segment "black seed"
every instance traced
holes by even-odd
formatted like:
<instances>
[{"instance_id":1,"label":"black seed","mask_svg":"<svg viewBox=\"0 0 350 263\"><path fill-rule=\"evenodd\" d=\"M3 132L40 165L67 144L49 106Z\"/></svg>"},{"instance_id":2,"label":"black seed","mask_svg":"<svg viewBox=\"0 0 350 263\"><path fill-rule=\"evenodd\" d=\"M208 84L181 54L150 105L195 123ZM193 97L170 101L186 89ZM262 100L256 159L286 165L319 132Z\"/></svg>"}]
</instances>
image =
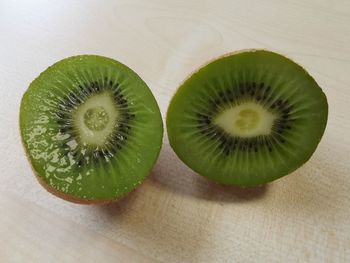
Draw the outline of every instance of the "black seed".
<instances>
[{"instance_id":1,"label":"black seed","mask_svg":"<svg viewBox=\"0 0 350 263\"><path fill-rule=\"evenodd\" d=\"M100 151L99 150L95 150L92 155L92 158L96 161L98 161L100 158Z\"/></svg>"},{"instance_id":2,"label":"black seed","mask_svg":"<svg viewBox=\"0 0 350 263\"><path fill-rule=\"evenodd\" d=\"M113 87L112 85L112 87L115 91L119 93L121 90L120 91L120 87L119 83L115 83Z\"/></svg>"},{"instance_id":3,"label":"black seed","mask_svg":"<svg viewBox=\"0 0 350 263\"><path fill-rule=\"evenodd\" d=\"M203 119L204 119L209 117L200 113L197 113L197 117Z\"/></svg>"},{"instance_id":4,"label":"black seed","mask_svg":"<svg viewBox=\"0 0 350 263\"><path fill-rule=\"evenodd\" d=\"M96 88L94 81L93 83L91 83L90 87L92 91L97 91Z\"/></svg>"},{"instance_id":5,"label":"black seed","mask_svg":"<svg viewBox=\"0 0 350 263\"><path fill-rule=\"evenodd\" d=\"M82 160L80 158L77 162L77 165L80 166L83 164Z\"/></svg>"},{"instance_id":6,"label":"black seed","mask_svg":"<svg viewBox=\"0 0 350 263\"><path fill-rule=\"evenodd\" d=\"M112 148L108 148L108 152L113 156L110 157L113 157L116 153L116 148L114 147Z\"/></svg>"},{"instance_id":7,"label":"black seed","mask_svg":"<svg viewBox=\"0 0 350 263\"><path fill-rule=\"evenodd\" d=\"M81 89L82 94L86 97L89 97L90 93L88 89L84 88Z\"/></svg>"},{"instance_id":8,"label":"black seed","mask_svg":"<svg viewBox=\"0 0 350 263\"><path fill-rule=\"evenodd\" d=\"M69 96L69 97L71 101L72 102L76 105L80 104L81 103L80 99L74 94L72 92Z\"/></svg>"},{"instance_id":9,"label":"black seed","mask_svg":"<svg viewBox=\"0 0 350 263\"><path fill-rule=\"evenodd\" d=\"M282 118L277 121L281 124L285 124L288 120L284 118L283 119L284 114L283 116L282 114Z\"/></svg>"},{"instance_id":10,"label":"black seed","mask_svg":"<svg viewBox=\"0 0 350 263\"><path fill-rule=\"evenodd\" d=\"M227 145L226 143L227 147L227 148L232 149L233 144L232 143L232 139L228 137L226 140L227 140Z\"/></svg>"},{"instance_id":11,"label":"black seed","mask_svg":"<svg viewBox=\"0 0 350 263\"><path fill-rule=\"evenodd\" d=\"M229 96L229 101L232 103L235 99L236 98L232 95Z\"/></svg>"},{"instance_id":12,"label":"black seed","mask_svg":"<svg viewBox=\"0 0 350 263\"><path fill-rule=\"evenodd\" d=\"M210 121L206 119L199 119L198 122L199 124L205 126L205 124L210 124Z\"/></svg>"},{"instance_id":13,"label":"black seed","mask_svg":"<svg viewBox=\"0 0 350 263\"><path fill-rule=\"evenodd\" d=\"M93 91L92 87L89 85L84 86L86 87L85 90L89 93L87 94L91 94Z\"/></svg>"},{"instance_id":14,"label":"black seed","mask_svg":"<svg viewBox=\"0 0 350 263\"><path fill-rule=\"evenodd\" d=\"M220 139L222 147L223 145L223 148L226 144L227 146L227 140L223 135Z\"/></svg>"},{"instance_id":15,"label":"black seed","mask_svg":"<svg viewBox=\"0 0 350 263\"><path fill-rule=\"evenodd\" d=\"M67 109L72 108L74 106L70 101L70 100L66 98L65 100L60 103Z\"/></svg>"},{"instance_id":16,"label":"black seed","mask_svg":"<svg viewBox=\"0 0 350 263\"><path fill-rule=\"evenodd\" d=\"M258 150L255 146L254 150L257 154Z\"/></svg>"},{"instance_id":17,"label":"black seed","mask_svg":"<svg viewBox=\"0 0 350 263\"><path fill-rule=\"evenodd\" d=\"M208 136L213 139L215 139L217 135L217 132L214 130L212 130L208 132Z\"/></svg>"},{"instance_id":18,"label":"black seed","mask_svg":"<svg viewBox=\"0 0 350 263\"><path fill-rule=\"evenodd\" d=\"M206 135L208 133L204 130L202 129L201 128L199 132L204 135Z\"/></svg>"},{"instance_id":19,"label":"black seed","mask_svg":"<svg viewBox=\"0 0 350 263\"><path fill-rule=\"evenodd\" d=\"M98 152L96 151L95 150L92 154L93 161L94 160L98 160Z\"/></svg>"},{"instance_id":20,"label":"black seed","mask_svg":"<svg viewBox=\"0 0 350 263\"><path fill-rule=\"evenodd\" d=\"M64 113L60 112L56 112L55 114L57 118L58 117L60 119L65 119L66 117Z\"/></svg>"},{"instance_id":21,"label":"black seed","mask_svg":"<svg viewBox=\"0 0 350 263\"><path fill-rule=\"evenodd\" d=\"M118 99L121 94L120 93L121 91L118 87L117 85L117 88L113 89L113 94L116 100L117 99Z\"/></svg>"},{"instance_id":22,"label":"black seed","mask_svg":"<svg viewBox=\"0 0 350 263\"><path fill-rule=\"evenodd\" d=\"M64 128L66 125L66 121L63 119L58 119L56 122L62 127L60 128Z\"/></svg>"},{"instance_id":23,"label":"black seed","mask_svg":"<svg viewBox=\"0 0 350 263\"><path fill-rule=\"evenodd\" d=\"M124 111L127 110L127 106L129 105L126 104L119 104L119 109Z\"/></svg>"},{"instance_id":24,"label":"black seed","mask_svg":"<svg viewBox=\"0 0 350 263\"><path fill-rule=\"evenodd\" d=\"M234 149L235 151L236 145L232 144L234 145L230 145L230 148L233 153Z\"/></svg>"},{"instance_id":25,"label":"black seed","mask_svg":"<svg viewBox=\"0 0 350 263\"><path fill-rule=\"evenodd\" d=\"M269 152L272 152L272 148L270 147L268 148Z\"/></svg>"},{"instance_id":26,"label":"black seed","mask_svg":"<svg viewBox=\"0 0 350 263\"><path fill-rule=\"evenodd\" d=\"M108 149L106 154L111 158L115 155Z\"/></svg>"},{"instance_id":27,"label":"black seed","mask_svg":"<svg viewBox=\"0 0 350 263\"><path fill-rule=\"evenodd\" d=\"M63 128L65 128L65 132L67 133L71 133L72 135L76 136L75 131L74 133L73 126L71 125L67 125Z\"/></svg>"},{"instance_id":28,"label":"black seed","mask_svg":"<svg viewBox=\"0 0 350 263\"><path fill-rule=\"evenodd\" d=\"M102 88L96 80L93 84L93 86L95 90L96 91L100 91Z\"/></svg>"},{"instance_id":29,"label":"black seed","mask_svg":"<svg viewBox=\"0 0 350 263\"><path fill-rule=\"evenodd\" d=\"M125 113L124 116L125 119L130 120L131 117L129 113Z\"/></svg>"},{"instance_id":30,"label":"black seed","mask_svg":"<svg viewBox=\"0 0 350 263\"><path fill-rule=\"evenodd\" d=\"M198 123L204 127L204 125L205 127L207 123L207 119L200 119L199 118Z\"/></svg>"}]
</instances>

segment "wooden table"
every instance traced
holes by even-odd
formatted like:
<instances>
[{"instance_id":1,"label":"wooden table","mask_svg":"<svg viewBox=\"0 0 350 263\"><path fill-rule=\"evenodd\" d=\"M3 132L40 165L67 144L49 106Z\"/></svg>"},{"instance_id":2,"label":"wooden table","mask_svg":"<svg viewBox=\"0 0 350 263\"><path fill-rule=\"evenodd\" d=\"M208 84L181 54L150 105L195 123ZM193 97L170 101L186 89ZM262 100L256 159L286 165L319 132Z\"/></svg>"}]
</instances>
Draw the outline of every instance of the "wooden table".
<instances>
[{"instance_id":1,"label":"wooden table","mask_svg":"<svg viewBox=\"0 0 350 263\"><path fill-rule=\"evenodd\" d=\"M350 262L350 149L350 2L345 0L331 1L320 0L308 1L188 1L153 0L97 1L1 1L0 6L0 146L0 262ZM324 137L310 161L291 175L263 187L248 189L217 186L197 175L184 165L171 150L166 139L159 160L146 182L133 193L118 203L106 206L80 206L63 201L46 192L36 181L25 157L18 131L18 120L20 99L30 82L48 66L65 57L77 54L99 54L118 59L132 68L147 82L159 103L164 117L170 99L177 87L188 74L205 62L224 53L246 48L267 48L287 55L305 67L316 79L327 95L329 103L329 121Z\"/></svg>"}]
</instances>

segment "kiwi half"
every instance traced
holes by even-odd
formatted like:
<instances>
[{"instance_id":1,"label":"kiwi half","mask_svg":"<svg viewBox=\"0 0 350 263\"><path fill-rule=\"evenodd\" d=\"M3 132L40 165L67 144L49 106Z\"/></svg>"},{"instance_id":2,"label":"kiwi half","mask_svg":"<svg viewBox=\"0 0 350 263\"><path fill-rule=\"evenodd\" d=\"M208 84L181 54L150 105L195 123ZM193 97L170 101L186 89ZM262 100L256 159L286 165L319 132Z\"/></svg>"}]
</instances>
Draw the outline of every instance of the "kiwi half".
<instances>
[{"instance_id":1,"label":"kiwi half","mask_svg":"<svg viewBox=\"0 0 350 263\"><path fill-rule=\"evenodd\" d=\"M288 174L298 168L309 159L315 150L324 132L327 122L328 108L326 96L316 82L303 68L284 56L264 50L251 50L230 54L222 57L204 66L188 78L180 87L172 99L167 112L167 130L170 144L180 159L191 168L198 173L220 183L244 186L254 186L274 180Z\"/></svg>"},{"instance_id":2,"label":"kiwi half","mask_svg":"<svg viewBox=\"0 0 350 263\"><path fill-rule=\"evenodd\" d=\"M22 99L20 110L20 132L27 155L40 183L49 191L64 199L74 202L92 204L106 203L117 199L126 194L138 186L149 173L159 154L161 147L163 131L161 116L158 106L150 90L137 74L126 66L114 60L104 57L92 55L82 55L67 58L58 62L46 70L30 84Z\"/></svg>"}]
</instances>

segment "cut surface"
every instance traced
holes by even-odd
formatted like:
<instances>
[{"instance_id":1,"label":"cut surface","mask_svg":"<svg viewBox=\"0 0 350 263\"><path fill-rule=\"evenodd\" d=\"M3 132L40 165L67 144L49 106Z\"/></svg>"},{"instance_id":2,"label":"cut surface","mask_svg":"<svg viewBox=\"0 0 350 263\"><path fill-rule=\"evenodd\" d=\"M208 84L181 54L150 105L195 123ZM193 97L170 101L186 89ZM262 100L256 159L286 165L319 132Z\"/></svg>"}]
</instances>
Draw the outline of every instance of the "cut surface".
<instances>
[{"instance_id":1,"label":"cut surface","mask_svg":"<svg viewBox=\"0 0 350 263\"><path fill-rule=\"evenodd\" d=\"M148 175L158 156L161 146L163 128L159 108L150 90L137 74L123 64L108 58L90 55L84 55L65 59L51 66L32 82L22 99L20 113L20 126L22 139L29 159L36 174L47 189L65 199L79 201L86 203L101 203L119 198L134 189Z\"/></svg>"},{"instance_id":2,"label":"cut surface","mask_svg":"<svg viewBox=\"0 0 350 263\"><path fill-rule=\"evenodd\" d=\"M229 55L216 60L203 67L186 80L172 99L168 109L167 118L167 130L170 144L180 159L196 172L211 179L222 183L249 186L257 185L271 181L290 173L307 161L315 150L324 132L327 120L328 108L326 97L312 77L301 67L292 61L276 53L260 50L253 50Z\"/></svg>"},{"instance_id":3,"label":"cut surface","mask_svg":"<svg viewBox=\"0 0 350 263\"><path fill-rule=\"evenodd\" d=\"M83 104L79 106L73 114L74 125L79 135L79 139L81 143L85 143L91 145L101 146L105 144L107 139L113 134L113 131L118 119L119 114L111 93L107 91L92 96L88 99Z\"/></svg>"},{"instance_id":4,"label":"cut surface","mask_svg":"<svg viewBox=\"0 0 350 263\"><path fill-rule=\"evenodd\" d=\"M272 130L273 124L276 118L275 114L267 110L262 106L253 102L247 102L249 103L244 103L230 107L224 110L214 117L213 123L218 126L231 136L235 136L245 138L269 135Z\"/></svg>"}]
</instances>

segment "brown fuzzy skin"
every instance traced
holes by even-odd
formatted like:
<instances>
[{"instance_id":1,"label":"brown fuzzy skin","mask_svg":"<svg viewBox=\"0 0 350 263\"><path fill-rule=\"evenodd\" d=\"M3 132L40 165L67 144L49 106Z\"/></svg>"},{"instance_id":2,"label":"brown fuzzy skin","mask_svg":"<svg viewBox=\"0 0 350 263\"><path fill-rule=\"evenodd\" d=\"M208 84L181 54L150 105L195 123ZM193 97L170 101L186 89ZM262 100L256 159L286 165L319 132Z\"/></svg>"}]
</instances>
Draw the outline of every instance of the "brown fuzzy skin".
<instances>
[{"instance_id":1,"label":"brown fuzzy skin","mask_svg":"<svg viewBox=\"0 0 350 263\"><path fill-rule=\"evenodd\" d=\"M128 193L124 195L117 198L111 199L96 200L92 199L87 199L81 198L64 193L57 190L44 181L37 173L32 165L31 161L29 157L25 146L24 143L23 137L21 136L20 135L22 144L25 154L32 170L37 180L43 188L47 190L50 193L62 199L76 204L91 205L104 205L112 203L117 201L121 199L128 194ZM20 134L21 135L21 131Z\"/></svg>"},{"instance_id":2,"label":"brown fuzzy skin","mask_svg":"<svg viewBox=\"0 0 350 263\"><path fill-rule=\"evenodd\" d=\"M40 184L50 193L60 198L73 203L87 205L102 205L109 204L118 200L120 198L116 199L96 200L93 200L81 198L66 194L55 189L48 184L39 176L35 172L33 168L32 169L34 172L35 176Z\"/></svg>"},{"instance_id":3,"label":"brown fuzzy skin","mask_svg":"<svg viewBox=\"0 0 350 263\"><path fill-rule=\"evenodd\" d=\"M180 87L193 75L199 71L201 69L211 63L219 59L227 57L233 55L248 52L264 51L271 52L275 52L280 55L292 61L296 64L299 65L308 75L308 72L299 64L295 62L295 61L284 54L282 54L279 52L266 49L263 48L259 49L255 49L251 48L253 49L244 49L231 52L223 54L210 60L209 60L198 67L193 71L189 74L187 76L180 84L173 94L172 98L173 98L177 92ZM166 117L167 119L168 112L166 112ZM171 99L169 103L170 106L170 104L172 99Z\"/></svg>"},{"instance_id":4,"label":"brown fuzzy skin","mask_svg":"<svg viewBox=\"0 0 350 263\"><path fill-rule=\"evenodd\" d=\"M105 205L113 203L118 201L122 199L133 191L135 190L135 189L123 195L116 198L110 199L104 199L100 200L96 199L91 199L81 198L61 192L57 190L42 179L37 173L34 168L27 152L20 128L20 122L19 124L19 129L21 140L22 146L23 146L26 157L35 176L37 180L43 188L47 190L47 191L55 196L67 201L77 204L86 205ZM23 95L22 98L23 100Z\"/></svg>"},{"instance_id":5,"label":"brown fuzzy skin","mask_svg":"<svg viewBox=\"0 0 350 263\"><path fill-rule=\"evenodd\" d=\"M30 166L37 180L43 188L47 190L50 193L66 201L68 201L76 204L89 205L105 205L109 204L114 203L122 199L134 191L135 191L136 188L135 188L129 192L123 195L113 199L104 199L100 200L96 199L91 199L81 198L64 193L57 190L44 181L37 173L33 167L31 162L27 154L26 150L25 149L25 154L30 164ZM22 139L22 144L24 147L24 143ZM145 182L143 180L141 183Z\"/></svg>"},{"instance_id":6,"label":"brown fuzzy skin","mask_svg":"<svg viewBox=\"0 0 350 263\"><path fill-rule=\"evenodd\" d=\"M225 53L221 55L208 60L204 63L199 66L193 71L189 74L187 76L180 84L176 90L172 97L175 95L179 87L181 87L192 75L196 73L201 69L211 63L219 59L227 57L233 55L248 52L262 51L275 52L267 49L263 49L263 48L261 49L244 49L231 52ZM276 53L285 57L293 61L294 63L294 61L283 54L276 52Z\"/></svg>"},{"instance_id":7,"label":"brown fuzzy skin","mask_svg":"<svg viewBox=\"0 0 350 263\"><path fill-rule=\"evenodd\" d=\"M265 49L245 49L241 50L235 51L227 53L211 59L207 61L199 66L189 74L187 76L180 84L174 92L171 98L173 98L177 92L180 87L193 75L199 71L201 69L211 63L219 59L236 54L247 52L252 52L262 50L264 50L269 51ZM169 106L171 102L171 100L170 99ZM166 113L166 118L167 116L167 111Z\"/></svg>"},{"instance_id":8,"label":"brown fuzzy skin","mask_svg":"<svg viewBox=\"0 0 350 263\"><path fill-rule=\"evenodd\" d=\"M117 201L121 199L123 197L121 197L114 199L95 200L91 199L86 199L73 196L59 191L54 188L48 184L38 175L33 167L29 158L26 151L25 150L26 156L37 180L43 188L44 188L50 193L62 199L73 203L87 205L103 205L112 203ZM22 143L23 145L23 140Z\"/></svg>"},{"instance_id":9,"label":"brown fuzzy skin","mask_svg":"<svg viewBox=\"0 0 350 263\"><path fill-rule=\"evenodd\" d=\"M204 63L199 66L189 74L187 76L180 84L174 92L170 101L169 104L170 106L173 97L174 97L180 87L191 77L201 69L211 63L219 59L233 55L246 52L253 52L263 50L272 52L272 51L265 49L241 49L243 50L239 50L227 53L221 55L211 59ZM166 118L167 120L168 113L167 111L166 114ZM278 54L282 55L279 53L278 53ZM285 56L284 54L283 56Z\"/></svg>"},{"instance_id":10,"label":"brown fuzzy skin","mask_svg":"<svg viewBox=\"0 0 350 263\"><path fill-rule=\"evenodd\" d=\"M213 62L219 59L224 58L229 56L247 52L252 52L261 51L274 52L292 61L296 64L299 65L309 76L309 73L299 64L295 62L295 61L284 54L282 54L279 52L266 49L263 48L259 49L251 48L253 49L244 49L226 53L216 57L204 63L199 66L189 74L187 76L180 84L173 94L173 95L169 103L170 106L172 99L175 95L180 87L190 78L196 73L204 67ZM232 186L237 187L242 189L257 188L264 186L272 182L268 182L253 186L230 185L222 183L220 183L205 177L206 179L215 184L219 186ZM284 178L282 177L281 177L274 180L274 181ZM166 120L168 117L168 112L166 112ZM305 164L306 162L299 167L299 168ZM164 126L167 127L167 125Z\"/></svg>"},{"instance_id":11,"label":"brown fuzzy skin","mask_svg":"<svg viewBox=\"0 0 350 263\"><path fill-rule=\"evenodd\" d=\"M20 122L20 111L19 113L19 129L22 145L23 146L26 157L29 162L31 168L36 178L41 185L43 187L50 193L62 199L73 203L87 205L105 205L116 202L122 199L133 192L138 187L144 182L147 177L147 176L142 179L139 183L137 187L135 187L130 191L122 195L115 198L109 199L92 199L82 198L67 194L60 191L59 191L43 180L44 179L40 176L38 174L34 168L31 161L29 157L29 153L27 151L20 128L21 127ZM22 101L24 97L24 95L22 95L21 101L20 105L22 105ZM157 159L160 155L160 151L159 150ZM150 172L152 170L149 170L149 174ZM156 161L155 161L153 165L154 165ZM52 66L48 67L49 68ZM40 73L41 74L44 72Z\"/></svg>"}]
</instances>

